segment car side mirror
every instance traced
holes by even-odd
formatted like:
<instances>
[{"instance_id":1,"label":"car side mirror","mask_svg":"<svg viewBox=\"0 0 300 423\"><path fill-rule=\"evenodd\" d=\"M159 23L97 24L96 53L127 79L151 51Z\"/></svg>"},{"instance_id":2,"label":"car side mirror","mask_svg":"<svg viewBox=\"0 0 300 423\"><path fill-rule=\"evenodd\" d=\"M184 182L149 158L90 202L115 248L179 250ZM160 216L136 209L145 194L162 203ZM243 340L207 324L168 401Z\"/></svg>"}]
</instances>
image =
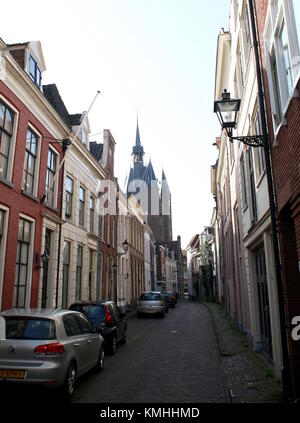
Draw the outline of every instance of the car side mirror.
<instances>
[{"instance_id":1,"label":"car side mirror","mask_svg":"<svg viewBox=\"0 0 300 423\"><path fill-rule=\"evenodd\" d=\"M93 327L93 329L92 333L97 334L101 333L101 331L100 327Z\"/></svg>"}]
</instances>

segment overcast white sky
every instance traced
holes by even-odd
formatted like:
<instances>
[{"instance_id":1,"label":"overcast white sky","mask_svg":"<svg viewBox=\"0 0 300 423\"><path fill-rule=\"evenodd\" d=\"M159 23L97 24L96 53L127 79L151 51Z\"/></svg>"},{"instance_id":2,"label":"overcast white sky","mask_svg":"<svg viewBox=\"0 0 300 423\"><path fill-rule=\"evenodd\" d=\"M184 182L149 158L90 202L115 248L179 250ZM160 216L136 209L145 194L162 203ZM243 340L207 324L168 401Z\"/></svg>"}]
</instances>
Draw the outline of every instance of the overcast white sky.
<instances>
[{"instance_id":1,"label":"overcast white sky","mask_svg":"<svg viewBox=\"0 0 300 423\"><path fill-rule=\"evenodd\" d=\"M182 246L185 247L194 234L201 232L210 221L214 204L210 191L210 166L216 162L217 151L212 145L220 130L219 123L213 112L214 79L217 36L222 26L227 30L230 0L84 0L57 1L17 0L1 3L1 22L0 37L7 43L41 40L47 70L43 76L43 84L56 83L67 108L71 114L87 110L98 89L101 93L89 117L93 135L109 128L116 141L116 166L115 173L122 185L129 171L132 147L135 141L136 115L138 109L140 134L147 161L151 157L156 175L160 179L163 166L172 194L173 226L173 237L182 236ZM94 136L93 140L100 141L100 136Z\"/></svg>"}]
</instances>

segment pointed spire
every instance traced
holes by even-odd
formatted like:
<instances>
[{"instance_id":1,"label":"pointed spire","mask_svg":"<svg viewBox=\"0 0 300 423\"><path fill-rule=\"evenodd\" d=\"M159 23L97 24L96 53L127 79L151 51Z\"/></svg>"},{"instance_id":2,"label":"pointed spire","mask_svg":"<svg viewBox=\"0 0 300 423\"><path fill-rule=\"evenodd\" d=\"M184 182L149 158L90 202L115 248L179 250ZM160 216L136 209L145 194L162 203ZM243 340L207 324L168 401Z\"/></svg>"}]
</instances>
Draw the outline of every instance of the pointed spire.
<instances>
[{"instance_id":1,"label":"pointed spire","mask_svg":"<svg viewBox=\"0 0 300 423\"><path fill-rule=\"evenodd\" d=\"M165 173L163 168L162 170L162 180L166 180L166 178Z\"/></svg>"},{"instance_id":2,"label":"pointed spire","mask_svg":"<svg viewBox=\"0 0 300 423\"><path fill-rule=\"evenodd\" d=\"M134 145L138 146L141 146L140 135L139 130L138 119L138 115L137 117L137 121L136 136L136 144Z\"/></svg>"},{"instance_id":3,"label":"pointed spire","mask_svg":"<svg viewBox=\"0 0 300 423\"><path fill-rule=\"evenodd\" d=\"M134 157L134 162L138 162L143 163L144 150L142 145L141 145L139 129L138 120L138 115L137 117L137 121L136 136L136 140L134 148L133 146L132 154Z\"/></svg>"},{"instance_id":4,"label":"pointed spire","mask_svg":"<svg viewBox=\"0 0 300 423\"><path fill-rule=\"evenodd\" d=\"M152 164L151 159L150 160L147 167L146 168L145 173L143 177L143 179L147 184L151 183L151 181L155 181L156 179L156 178Z\"/></svg>"}]
</instances>

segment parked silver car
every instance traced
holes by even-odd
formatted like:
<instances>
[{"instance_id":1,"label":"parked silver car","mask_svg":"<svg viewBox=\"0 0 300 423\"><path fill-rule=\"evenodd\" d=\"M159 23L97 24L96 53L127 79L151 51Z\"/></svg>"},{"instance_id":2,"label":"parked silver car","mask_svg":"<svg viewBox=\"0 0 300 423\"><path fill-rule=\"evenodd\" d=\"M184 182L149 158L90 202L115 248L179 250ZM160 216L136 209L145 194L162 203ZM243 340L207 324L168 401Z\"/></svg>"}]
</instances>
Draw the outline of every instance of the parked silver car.
<instances>
[{"instance_id":1,"label":"parked silver car","mask_svg":"<svg viewBox=\"0 0 300 423\"><path fill-rule=\"evenodd\" d=\"M161 317L165 317L166 307L166 303L162 295L159 291L146 291L141 294L137 306L137 312L139 317L143 314L159 314Z\"/></svg>"},{"instance_id":2,"label":"parked silver car","mask_svg":"<svg viewBox=\"0 0 300 423\"><path fill-rule=\"evenodd\" d=\"M104 368L104 342L102 336L94 330L84 315L78 312L61 310L14 309L0 313L0 381L9 381L23 383L29 383L61 388L65 396L70 398L74 391L77 378L93 367L100 371Z\"/></svg>"}]
</instances>

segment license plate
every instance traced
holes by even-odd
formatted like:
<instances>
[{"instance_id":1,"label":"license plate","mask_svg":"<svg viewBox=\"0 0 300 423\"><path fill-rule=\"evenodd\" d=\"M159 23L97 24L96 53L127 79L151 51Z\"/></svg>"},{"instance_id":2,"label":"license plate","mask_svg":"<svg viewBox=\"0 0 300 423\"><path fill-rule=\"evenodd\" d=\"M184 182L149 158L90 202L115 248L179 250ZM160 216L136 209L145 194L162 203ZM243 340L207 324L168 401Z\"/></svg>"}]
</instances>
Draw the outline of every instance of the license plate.
<instances>
[{"instance_id":1,"label":"license plate","mask_svg":"<svg viewBox=\"0 0 300 423\"><path fill-rule=\"evenodd\" d=\"M5 369L0 369L0 378L4 378L8 379L10 378L19 379L24 379L25 373L25 371L23 370Z\"/></svg>"},{"instance_id":2,"label":"license plate","mask_svg":"<svg viewBox=\"0 0 300 423\"><path fill-rule=\"evenodd\" d=\"M147 310L147 313L155 313L155 310Z\"/></svg>"}]
</instances>

